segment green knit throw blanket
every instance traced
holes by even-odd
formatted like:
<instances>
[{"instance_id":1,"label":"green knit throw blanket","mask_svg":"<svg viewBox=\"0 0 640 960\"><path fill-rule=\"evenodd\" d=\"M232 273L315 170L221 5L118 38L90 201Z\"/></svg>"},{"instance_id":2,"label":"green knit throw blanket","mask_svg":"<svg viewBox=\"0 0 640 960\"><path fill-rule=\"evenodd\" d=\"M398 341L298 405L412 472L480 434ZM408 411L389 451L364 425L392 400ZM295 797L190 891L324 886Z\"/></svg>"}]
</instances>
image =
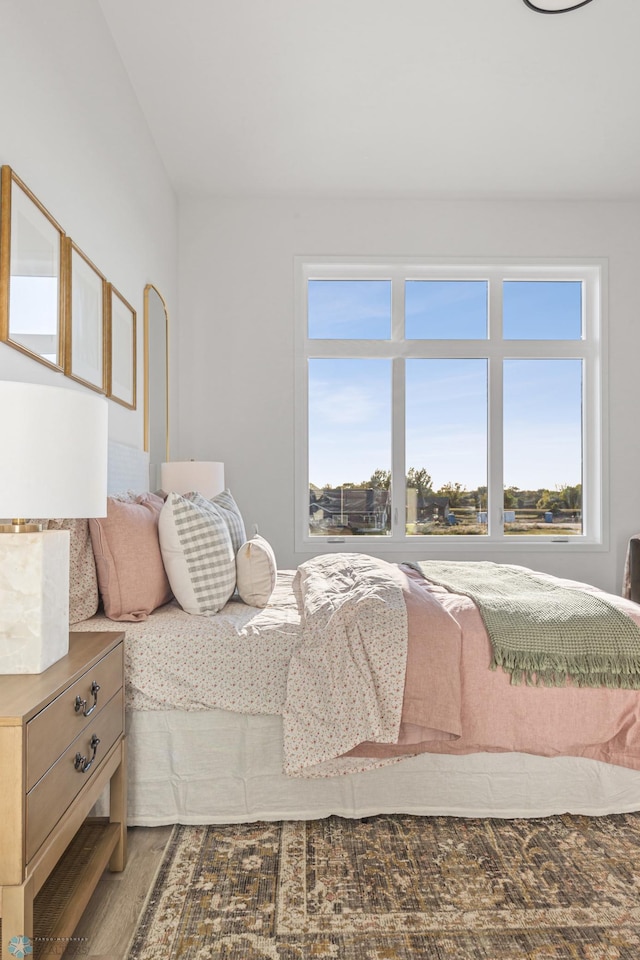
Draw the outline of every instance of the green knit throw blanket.
<instances>
[{"instance_id":1,"label":"green knit throw blanket","mask_svg":"<svg viewBox=\"0 0 640 960\"><path fill-rule=\"evenodd\" d=\"M511 682L563 686L569 679L576 686L640 689L640 627L609 600L589 592L553 583L516 567L487 562L424 561L406 564L418 571L425 579L450 591L470 597L479 609L493 647L492 670L500 666L511 675Z\"/></svg>"}]
</instances>

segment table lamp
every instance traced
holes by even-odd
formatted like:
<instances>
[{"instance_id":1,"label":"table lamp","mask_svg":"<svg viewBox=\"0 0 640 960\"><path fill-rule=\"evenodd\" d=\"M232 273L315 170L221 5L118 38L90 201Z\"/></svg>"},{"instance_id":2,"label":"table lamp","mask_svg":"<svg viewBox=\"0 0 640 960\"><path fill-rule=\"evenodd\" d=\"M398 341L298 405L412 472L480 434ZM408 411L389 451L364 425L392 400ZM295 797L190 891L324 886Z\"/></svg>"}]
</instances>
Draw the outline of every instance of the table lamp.
<instances>
[{"instance_id":1,"label":"table lamp","mask_svg":"<svg viewBox=\"0 0 640 960\"><path fill-rule=\"evenodd\" d=\"M211 499L225 489L224 470L224 463L218 462L189 460L168 462L160 464L160 483L162 490L168 493L173 492L180 494L196 491L206 498Z\"/></svg>"},{"instance_id":2,"label":"table lamp","mask_svg":"<svg viewBox=\"0 0 640 960\"><path fill-rule=\"evenodd\" d=\"M2 416L0 463L0 516L11 521L0 526L0 674L39 674L69 651L69 530L40 530L37 525L27 523L28 518L59 519L106 516L107 480L107 399L82 390L11 381L0 381L0 408Z\"/></svg>"}]
</instances>

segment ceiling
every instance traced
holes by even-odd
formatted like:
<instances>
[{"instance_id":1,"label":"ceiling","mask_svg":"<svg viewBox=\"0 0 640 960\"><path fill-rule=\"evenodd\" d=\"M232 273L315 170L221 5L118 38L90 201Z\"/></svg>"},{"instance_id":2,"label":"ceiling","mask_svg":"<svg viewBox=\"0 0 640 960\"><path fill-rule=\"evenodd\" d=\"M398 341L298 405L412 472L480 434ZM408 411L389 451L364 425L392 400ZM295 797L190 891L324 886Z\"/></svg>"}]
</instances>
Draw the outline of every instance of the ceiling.
<instances>
[{"instance_id":1,"label":"ceiling","mask_svg":"<svg viewBox=\"0 0 640 960\"><path fill-rule=\"evenodd\" d=\"M625 199L640 199L640 0L596 0L572 12L550 15L536 13L517 0L134 0L98 0L177 194L239 197Z\"/></svg>"}]
</instances>

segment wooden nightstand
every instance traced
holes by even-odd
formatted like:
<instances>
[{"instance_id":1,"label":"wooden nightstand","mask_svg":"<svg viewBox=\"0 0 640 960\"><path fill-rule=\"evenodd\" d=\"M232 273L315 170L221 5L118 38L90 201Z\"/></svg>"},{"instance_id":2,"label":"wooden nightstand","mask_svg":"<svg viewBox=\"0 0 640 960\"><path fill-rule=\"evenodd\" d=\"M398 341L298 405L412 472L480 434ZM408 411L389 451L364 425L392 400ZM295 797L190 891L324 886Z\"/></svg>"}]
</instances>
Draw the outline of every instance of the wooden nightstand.
<instances>
[{"instance_id":1,"label":"wooden nightstand","mask_svg":"<svg viewBox=\"0 0 640 960\"><path fill-rule=\"evenodd\" d=\"M119 632L71 633L69 653L41 674L0 676L0 876L1 960L16 960L16 954L8 949L12 937L31 937L37 959L61 954L107 864L114 871L124 870L126 859L126 775L124 727L124 633ZM106 785L110 785L110 819L89 821L86 817Z\"/></svg>"}]
</instances>

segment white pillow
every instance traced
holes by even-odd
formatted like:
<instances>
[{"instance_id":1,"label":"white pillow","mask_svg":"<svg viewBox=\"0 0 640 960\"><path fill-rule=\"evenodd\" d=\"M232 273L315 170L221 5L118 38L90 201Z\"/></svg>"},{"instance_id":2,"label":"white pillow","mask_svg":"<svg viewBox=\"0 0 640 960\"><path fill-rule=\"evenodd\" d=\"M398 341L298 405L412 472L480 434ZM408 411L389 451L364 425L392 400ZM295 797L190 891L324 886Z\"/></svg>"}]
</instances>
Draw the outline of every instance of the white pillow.
<instances>
[{"instance_id":1,"label":"white pillow","mask_svg":"<svg viewBox=\"0 0 640 960\"><path fill-rule=\"evenodd\" d=\"M174 492L169 493L160 513L158 528L161 552L167 576L173 593L184 610L191 614L212 614L218 612L228 601L235 589L235 555L226 521L213 504L197 493L190 493L184 496Z\"/></svg>"},{"instance_id":2,"label":"white pillow","mask_svg":"<svg viewBox=\"0 0 640 960\"><path fill-rule=\"evenodd\" d=\"M276 559L273 549L267 541L257 534L241 546L236 556L236 572L238 593L244 602L254 607L266 607L275 587L277 571Z\"/></svg>"}]
</instances>

